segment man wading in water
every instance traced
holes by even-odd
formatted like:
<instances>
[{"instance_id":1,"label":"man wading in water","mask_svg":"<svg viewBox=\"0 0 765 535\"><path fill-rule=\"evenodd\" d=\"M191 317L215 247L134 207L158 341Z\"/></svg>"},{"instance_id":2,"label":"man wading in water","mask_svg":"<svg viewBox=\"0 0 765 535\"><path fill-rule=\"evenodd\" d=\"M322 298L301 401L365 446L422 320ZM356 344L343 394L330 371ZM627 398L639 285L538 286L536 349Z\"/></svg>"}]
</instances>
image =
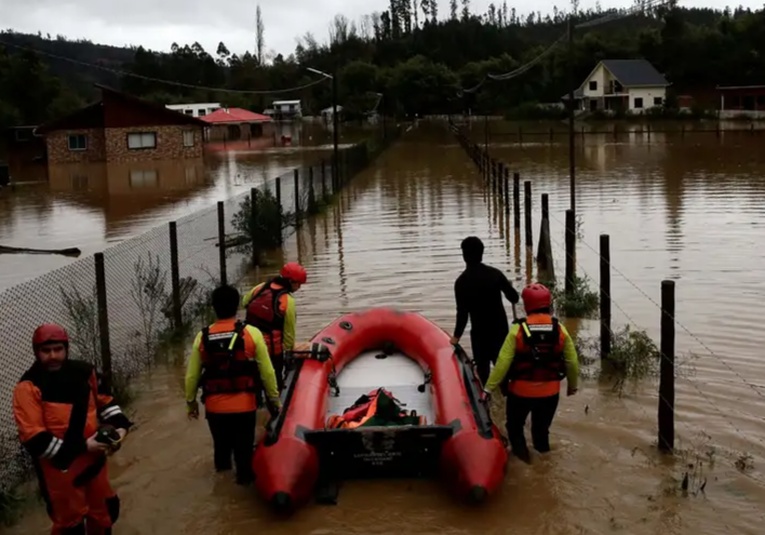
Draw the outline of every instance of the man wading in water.
<instances>
[{"instance_id":1,"label":"man wading in water","mask_svg":"<svg viewBox=\"0 0 765 535\"><path fill-rule=\"evenodd\" d=\"M471 324L471 341L474 358L482 384L486 383L490 370L490 362L495 363L509 330L507 317L502 301L502 293L514 306L519 300L519 295L505 275L500 270L482 263L484 249L484 245L478 237L471 236L464 239L461 244L462 254L467 267L456 280L454 287L457 311L456 325L451 340L451 344L457 344L463 334L469 316Z\"/></svg>"}]
</instances>

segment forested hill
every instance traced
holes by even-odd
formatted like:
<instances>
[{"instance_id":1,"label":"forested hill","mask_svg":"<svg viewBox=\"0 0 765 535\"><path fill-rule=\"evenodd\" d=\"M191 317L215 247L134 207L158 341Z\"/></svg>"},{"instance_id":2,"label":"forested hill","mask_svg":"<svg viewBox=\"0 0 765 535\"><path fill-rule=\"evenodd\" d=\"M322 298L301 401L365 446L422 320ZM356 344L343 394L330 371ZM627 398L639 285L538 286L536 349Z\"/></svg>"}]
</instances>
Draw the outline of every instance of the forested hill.
<instances>
[{"instance_id":1,"label":"forested hill","mask_svg":"<svg viewBox=\"0 0 765 535\"><path fill-rule=\"evenodd\" d=\"M390 9L353 22L338 14L333 20L328 40L305 34L290 57L267 54L268 20L253 27L258 49L233 55L222 40L216 50L205 51L198 43L172 45L171 52L160 54L139 47L121 48L58 36L28 35L9 31L0 33L0 126L37 123L69 111L96 97L92 82L100 82L158 102L215 101L261 111L276 98L301 98L309 114L331 103L330 83L278 95L252 95L191 88L156 82L151 79L169 80L188 85L254 91L302 86L317 78L306 67L338 73L341 104L350 112L370 109L384 93L383 105L389 113L442 113L462 111L467 105L475 111L503 112L531 102L556 102L567 90L568 55L565 39L530 69L509 81L488 81L474 94L461 94L460 89L476 86L486 75L509 72L533 60L565 33L568 15L563 10L521 16L504 4L491 6L486 14L471 13L468 0L452 0L448 13L438 12L435 0L390 0ZM665 73L675 91L712 88L717 84L765 84L765 11L694 9L679 7L638 8L653 0L635 0L638 7L608 22L574 30L573 67L577 86L600 59L644 57ZM572 18L574 26L618 12L593 10L579 11ZM135 73L138 77L126 76L82 64ZM19 46L47 53L41 55Z\"/></svg>"}]
</instances>

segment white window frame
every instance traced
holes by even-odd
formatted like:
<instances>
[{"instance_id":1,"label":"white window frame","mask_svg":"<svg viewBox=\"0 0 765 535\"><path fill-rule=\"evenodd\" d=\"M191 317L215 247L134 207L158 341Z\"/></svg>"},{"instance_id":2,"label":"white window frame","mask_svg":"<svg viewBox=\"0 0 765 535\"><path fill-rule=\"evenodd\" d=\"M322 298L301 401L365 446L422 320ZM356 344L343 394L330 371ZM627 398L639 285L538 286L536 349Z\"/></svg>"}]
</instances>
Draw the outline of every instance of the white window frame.
<instances>
[{"instance_id":1,"label":"white window frame","mask_svg":"<svg viewBox=\"0 0 765 535\"><path fill-rule=\"evenodd\" d=\"M156 149L157 145L157 139L156 132L131 132L127 134L127 146L129 150L135 150Z\"/></svg>"},{"instance_id":2,"label":"white window frame","mask_svg":"<svg viewBox=\"0 0 765 535\"><path fill-rule=\"evenodd\" d=\"M88 140L86 134L69 134L67 139L68 141L68 145L69 151L84 151L88 149ZM83 147L77 146L73 146L72 140L79 140L81 137L83 141ZM79 145L76 142L75 145Z\"/></svg>"},{"instance_id":3,"label":"white window frame","mask_svg":"<svg viewBox=\"0 0 765 535\"><path fill-rule=\"evenodd\" d=\"M192 130L183 130L183 146L189 148L195 146L195 132Z\"/></svg>"}]
</instances>

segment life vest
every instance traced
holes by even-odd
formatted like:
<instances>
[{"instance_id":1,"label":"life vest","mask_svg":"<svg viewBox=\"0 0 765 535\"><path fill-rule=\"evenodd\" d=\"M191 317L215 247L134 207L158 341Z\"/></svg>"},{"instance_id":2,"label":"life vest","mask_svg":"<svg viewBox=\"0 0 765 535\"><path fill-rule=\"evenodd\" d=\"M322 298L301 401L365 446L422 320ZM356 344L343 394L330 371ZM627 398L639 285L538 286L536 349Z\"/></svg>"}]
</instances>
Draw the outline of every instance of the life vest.
<instances>
[{"instance_id":1,"label":"life vest","mask_svg":"<svg viewBox=\"0 0 765 535\"><path fill-rule=\"evenodd\" d=\"M355 403L350 407L344 410L343 415L332 415L328 418L326 427L329 429L353 429L362 426L373 417L377 415L378 407L378 403L381 393L397 405L401 404L390 392L381 388L364 395L357 399ZM401 409L395 415L396 419L402 419L401 424L414 424L425 425L425 420L424 416L418 417L415 411L408 411Z\"/></svg>"},{"instance_id":2,"label":"life vest","mask_svg":"<svg viewBox=\"0 0 765 535\"><path fill-rule=\"evenodd\" d=\"M247 306L246 317L246 323L258 328L263 335L272 358L282 354L283 350L282 343L285 318L279 310L279 302L282 295L291 293L287 287L276 287L274 278L263 284L261 289L255 294Z\"/></svg>"},{"instance_id":3,"label":"life vest","mask_svg":"<svg viewBox=\"0 0 765 535\"><path fill-rule=\"evenodd\" d=\"M258 379L259 375L256 362L247 358L245 351L244 330L246 325L240 321L236 321L233 331L224 331L210 334L210 327L202 328L202 342L200 354L202 365L202 401L207 395L238 393L244 392L251 393L256 393L260 387Z\"/></svg>"},{"instance_id":4,"label":"life vest","mask_svg":"<svg viewBox=\"0 0 765 535\"><path fill-rule=\"evenodd\" d=\"M559 325L558 319L548 315L540 315L533 318L530 323L526 318L519 319L518 323L520 327L516 336L516 343L515 354L508 375L510 381L516 380L538 382L561 381L566 375L564 351L565 336Z\"/></svg>"}]
</instances>

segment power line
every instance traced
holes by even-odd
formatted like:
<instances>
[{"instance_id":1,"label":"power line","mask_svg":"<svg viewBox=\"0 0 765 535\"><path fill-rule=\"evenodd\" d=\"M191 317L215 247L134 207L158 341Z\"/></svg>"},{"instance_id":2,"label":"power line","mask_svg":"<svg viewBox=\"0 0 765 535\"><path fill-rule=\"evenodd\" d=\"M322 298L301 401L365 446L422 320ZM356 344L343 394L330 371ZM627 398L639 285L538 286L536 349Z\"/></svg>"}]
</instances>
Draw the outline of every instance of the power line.
<instances>
[{"instance_id":1,"label":"power line","mask_svg":"<svg viewBox=\"0 0 765 535\"><path fill-rule=\"evenodd\" d=\"M519 67L511 71L500 74L486 74L482 80L475 86L471 88L462 90L458 92L458 96L478 91L488 80L503 81L517 77L525 73L538 64L546 57L552 53L568 36L568 32L565 32L546 49L530 61ZM625 10L618 10L588 22L577 24L574 29L590 28L627 17L669 4L675 3L675 0L646 0L645 4L641 5L637 5Z\"/></svg>"},{"instance_id":2,"label":"power line","mask_svg":"<svg viewBox=\"0 0 765 535\"><path fill-rule=\"evenodd\" d=\"M0 40L0 45L28 51L37 54L68 62L85 67L97 69L126 77L130 77L167 85L192 89L224 93L261 95L287 93L301 90L318 84L324 82L329 79L323 77L303 85L289 88L270 90L241 90L203 86L178 82L146 76L101 65L85 62L71 58L54 54L26 46L10 43Z\"/></svg>"}]
</instances>

